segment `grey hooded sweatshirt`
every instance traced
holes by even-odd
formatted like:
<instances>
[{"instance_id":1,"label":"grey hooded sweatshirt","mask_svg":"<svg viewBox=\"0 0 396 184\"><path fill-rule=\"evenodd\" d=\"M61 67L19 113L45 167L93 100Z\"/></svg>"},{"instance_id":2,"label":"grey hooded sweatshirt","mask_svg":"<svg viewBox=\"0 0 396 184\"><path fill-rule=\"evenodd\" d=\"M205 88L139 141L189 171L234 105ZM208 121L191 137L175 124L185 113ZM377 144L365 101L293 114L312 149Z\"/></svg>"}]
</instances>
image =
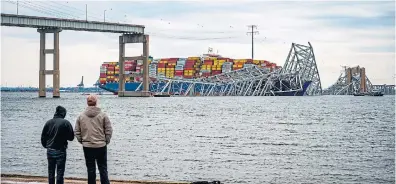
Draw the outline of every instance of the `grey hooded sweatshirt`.
<instances>
[{"instance_id":1,"label":"grey hooded sweatshirt","mask_svg":"<svg viewBox=\"0 0 396 184\"><path fill-rule=\"evenodd\" d=\"M76 121L75 130L76 139L85 147L94 148L98 148L103 147L110 143L110 141L112 134L112 128L111 123L107 115L102 112L100 108L93 106L88 106L84 112L80 114Z\"/></svg>"}]
</instances>

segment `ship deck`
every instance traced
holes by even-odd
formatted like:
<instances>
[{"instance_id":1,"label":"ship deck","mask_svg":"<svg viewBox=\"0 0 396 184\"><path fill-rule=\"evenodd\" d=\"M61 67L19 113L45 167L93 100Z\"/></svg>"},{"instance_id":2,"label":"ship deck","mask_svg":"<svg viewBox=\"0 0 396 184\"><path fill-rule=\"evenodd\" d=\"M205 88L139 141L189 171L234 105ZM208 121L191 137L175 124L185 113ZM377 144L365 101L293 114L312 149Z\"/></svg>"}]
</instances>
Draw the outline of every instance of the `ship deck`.
<instances>
[{"instance_id":1,"label":"ship deck","mask_svg":"<svg viewBox=\"0 0 396 184\"><path fill-rule=\"evenodd\" d=\"M38 176L23 175L9 174L1 174L1 183L10 184L19 183L17 184L26 183L48 183L47 178L48 177ZM189 184L192 182L188 182L168 181L155 181L135 180L112 180L109 182L116 184ZM87 183L87 180L82 178L65 177L64 183L76 184ZM101 183L100 182L97 176L97 183Z\"/></svg>"}]
</instances>

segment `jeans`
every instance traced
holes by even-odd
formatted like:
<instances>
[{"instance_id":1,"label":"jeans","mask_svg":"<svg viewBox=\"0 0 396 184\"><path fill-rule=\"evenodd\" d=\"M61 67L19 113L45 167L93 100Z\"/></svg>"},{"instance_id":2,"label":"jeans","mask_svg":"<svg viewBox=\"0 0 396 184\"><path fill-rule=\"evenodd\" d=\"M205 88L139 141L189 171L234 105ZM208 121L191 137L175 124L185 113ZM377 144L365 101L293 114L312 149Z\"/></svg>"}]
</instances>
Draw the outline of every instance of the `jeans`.
<instances>
[{"instance_id":1,"label":"jeans","mask_svg":"<svg viewBox=\"0 0 396 184\"><path fill-rule=\"evenodd\" d=\"M96 163L97 163L100 175L100 178L101 184L108 184L110 183L108 178L107 163L107 148L105 145L104 147L98 148L93 148L83 147L85 160L86 162L87 169L88 175L88 184L95 184L96 182Z\"/></svg>"},{"instance_id":2,"label":"jeans","mask_svg":"<svg viewBox=\"0 0 396 184\"><path fill-rule=\"evenodd\" d=\"M66 150L57 150L49 148L47 149L48 169L48 183L51 184L55 184L55 168L57 172L56 181L57 184L63 184L64 182L64 177L66 158Z\"/></svg>"}]
</instances>

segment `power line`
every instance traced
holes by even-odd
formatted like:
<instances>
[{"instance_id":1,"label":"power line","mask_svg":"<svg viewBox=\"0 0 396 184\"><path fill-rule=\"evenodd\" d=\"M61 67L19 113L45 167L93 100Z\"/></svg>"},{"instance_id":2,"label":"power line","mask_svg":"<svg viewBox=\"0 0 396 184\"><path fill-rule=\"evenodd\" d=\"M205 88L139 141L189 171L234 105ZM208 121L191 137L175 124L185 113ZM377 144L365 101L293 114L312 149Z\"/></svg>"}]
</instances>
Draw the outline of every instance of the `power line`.
<instances>
[{"instance_id":1,"label":"power line","mask_svg":"<svg viewBox=\"0 0 396 184\"><path fill-rule=\"evenodd\" d=\"M251 34L251 45L252 51L251 49L252 55L252 59L254 59L254 35L259 33L258 31L254 31L254 29L257 29L257 26L255 25L250 25L247 27L251 28L251 31L246 33L248 34L247 35Z\"/></svg>"},{"instance_id":2,"label":"power line","mask_svg":"<svg viewBox=\"0 0 396 184\"><path fill-rule=\"evenodd\" d=\"M29 2L27 1L19 0L19 6L38 12L52 16L59 17L68 17L79 18L83 14L85 14L86 21L90 17L100 19L96 16L91 16L91 13L88 13L87 10L83 10L72 6L57 2L47 1L53 5L33 1ZM155 29L160 32L151 32L152 35L157 37L178 39L187 40L228 40L236 38L241 38L243 35L237 36L236 33L240 31L233 30L221 31L215 31L203 30L201 31L197 30L192 32L207 33L218 33L222 36L211 36L199 37L186 35L182 36L183 35L174 36L165 34L161 34L161 31L168 32L166 30ZM6 0L6 2L17 5L18 1L14 2L10 0ZM254 26L252 30L251 34L256 34L258 32L253 30ZM235 35L231 34L232 35L222 35L228 33L235 33ZM188 32L188 30L183 30L184 33ZM252 59L253 57L253 46L252 47ZM228 27L233 28L233 25ZM251 44L253 45L253 39Z\"/></svg>"}]
</instances>

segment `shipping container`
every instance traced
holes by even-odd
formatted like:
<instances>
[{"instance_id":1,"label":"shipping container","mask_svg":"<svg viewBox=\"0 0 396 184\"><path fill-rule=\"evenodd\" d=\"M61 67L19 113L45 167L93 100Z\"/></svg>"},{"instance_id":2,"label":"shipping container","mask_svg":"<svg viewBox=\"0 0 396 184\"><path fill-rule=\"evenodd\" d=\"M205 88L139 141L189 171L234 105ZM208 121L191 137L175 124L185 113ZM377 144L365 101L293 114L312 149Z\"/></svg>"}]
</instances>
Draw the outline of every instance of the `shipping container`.
<instances>
[{"instance_id":1,"label":"shipping container","mask_svg":"<svg viewBox=\"0 0 396 184\"><path fill-rule=\"evenodd\" d=\"M201 58L199 57L188 57L187 60L199 60Z\"/></svg>"},{"instance_id":2,"label":"shipping container","mask_svg":"<svg viewBox=\"0 0 396 184\"><path fill-rule=\"evenodd\" d=\"M183 67L186 63L186 60L178 60L176 64L177 65L183 65Z\"/></svg>"},{"instance_id":3,"label":"shipping container","mask_svg":"<svg viewBox=\"0 0 396 184\"><path fill-rule=\"evenodd\" d=\"M100 78L106 78L107 74L106 76L106 73L100 73Z\"/></svg>"},{"instance_id":4,"label":"shipping container","mask_svg":"<svg viewBox=\"0 0 396 184\"><path fill-rule=\"evenodd\" d=\"M212 75L215 75L223 73L220 71L212 71Z\"/></svg>"},{"instance_id":5,"label":"shipping container","mask_svg":"<svg viewBox=\"0 0 396 184\"><path fill-rule=\"evenodd\" d=\"M270 70L278 70L282 68L266 60L238 59L234 59L223 57L218 57L215 55L206 55L206 57L171 58L154 59L150 56L149 60L148 73L150 77L154 81L156 77L177 78L184 78L189 79L201 77L206 77L226 73L248 67L256 66ZM106 82L115 82L118 80L118 76L120 72L120 68L117 62L104 62L100 68L100 80L102 84ZM143 72L143 60L125 60L124 66L125 74L135 73L141 75ZM129 82L135 81L134 79Z\"/></svg>"}]
</instances>

